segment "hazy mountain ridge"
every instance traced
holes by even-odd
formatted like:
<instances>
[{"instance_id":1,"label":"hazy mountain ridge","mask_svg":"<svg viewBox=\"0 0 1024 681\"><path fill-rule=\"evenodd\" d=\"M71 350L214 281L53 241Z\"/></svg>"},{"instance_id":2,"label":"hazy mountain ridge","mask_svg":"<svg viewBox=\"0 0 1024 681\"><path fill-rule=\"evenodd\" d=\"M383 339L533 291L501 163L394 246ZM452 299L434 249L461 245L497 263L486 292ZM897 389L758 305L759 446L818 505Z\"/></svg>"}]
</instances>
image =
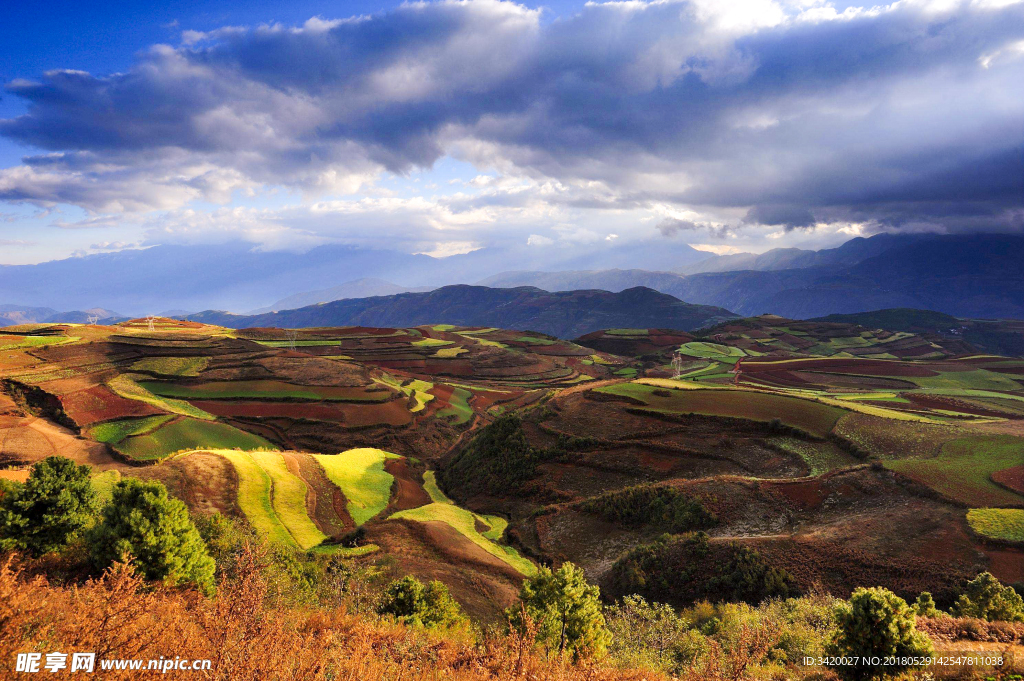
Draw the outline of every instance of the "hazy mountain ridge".
<instances>
[{"instance_id":1,"label":"hazy mountain ridge","mask_svg":"<svg viewBox=\"0 0 1024 681\"><path fill-rule=\"evenodd\" d=\"M638 287L615 293L599 290L580 290L568 292L549 292L533 287L501 288L461 285L453 285L428 292L343 300L291 310L257 315L240 315L211 311L188 316L189 320L236 328L255 327L301 328L305 327L354 325L378 327L413 326L442 323L466 326L483 326L537 331L563 338L574 338L599 329L665 327L687 330L699 328L737 316L724 308L690 304L648 288Z\"/></svg>"}]
</instances>

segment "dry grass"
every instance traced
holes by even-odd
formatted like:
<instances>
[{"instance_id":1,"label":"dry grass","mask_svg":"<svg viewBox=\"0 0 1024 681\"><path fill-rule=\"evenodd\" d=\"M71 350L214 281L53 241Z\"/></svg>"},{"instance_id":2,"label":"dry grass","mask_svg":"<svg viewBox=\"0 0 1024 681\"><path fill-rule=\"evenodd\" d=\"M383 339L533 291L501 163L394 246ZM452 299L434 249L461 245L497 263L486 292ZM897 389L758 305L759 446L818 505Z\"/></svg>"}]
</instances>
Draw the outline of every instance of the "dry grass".
<instances>
[{"instance_id":1,"label":"dry grass","mask_svg":"<svg viewBox=\"0 0 1024 681\"><path fill-rule=\"evenodd\" d=\"M584 663L545 659L535 653L531 637L491 635L478 645L464 631L434 633L350 615L342 608L327 611L278 604L264 578L258 553L249 550L238 557L231 580L221 581L216 598L207 599L194 592L149 587L125 565L116 565L99 578L75 588L50 585L42 578L27 578L8 558L0 567L0 658L6 666L21 652L94 651L101 658L157 659L162 656L212 660L212 670L202 678L241 681L284 679L299 681L326 679L372 681L492 681L654 681L665 677L651 672L625 671ZM138 672L114 671L104 673L104 679L138 679ZM195 676L193 672L171 673L169 678Z\"/></svg>"}]
</instances>

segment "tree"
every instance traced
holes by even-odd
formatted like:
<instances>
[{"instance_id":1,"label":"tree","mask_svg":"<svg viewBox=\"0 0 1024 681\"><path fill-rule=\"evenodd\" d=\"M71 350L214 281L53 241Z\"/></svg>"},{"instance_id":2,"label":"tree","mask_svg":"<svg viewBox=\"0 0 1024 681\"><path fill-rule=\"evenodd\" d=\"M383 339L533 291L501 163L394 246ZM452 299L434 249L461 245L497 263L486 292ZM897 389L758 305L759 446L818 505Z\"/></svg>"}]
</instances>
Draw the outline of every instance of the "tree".
<instances>
[{"instance_id":1,"label":"tree","mask_svg":"<svg viewBox=\"0 0 1024 681\"><path fill-rule=\"evenodd\" d=\"M524 615L533 620L538 626L537 637L559 653L570 652L575 657L591 654L601 654L607 649L611 636L606 627L601 605L599 588L587 582L581 569L566 561L560 569L554 572L547 568L541 568L537 575L524 581L520 594L521 607L512 606L507 613L513 626L521 629L525 628Z\"/></svg>"},{"instance_id":2,"label":"tree","mask_svg":"<svg viewBox=\"0 0 1024 681\"><path fill-rule=\"evenodd\" d=\"M113 489L112 500L104 509L101 523L92 531L91 540L92 557L97 567L102 568L127 557L132 559L139 570L149 579L163 580L170 584L193 583L206 593L212 592L215 565L183 502L169 497L166 489L161 483L128 478L117 483Z\"/></svg>"},{"instance_id":3,"label":"tree","mask_svg":"<svg viewBox=\"0 0 1024 681\"><path fill-rule=\"evenodd\" d=\"M955 616L980 618L992 621L1024 621L1024 600L1012 587L1002 585L997 578L985 571L968 583L964 592L954 605L952 611Z\"/></svg>"},{"instance_id":4,"label":"tree","mask_svg":"<svg viewBox=\"0 0 1024 681\"><path fill-rule=\"evenodd\" d=\"M428 628L453 625L465 620L460 607L451 596L447 588L440 581L434 580L425 585L413 576L407 576L390 583L385 590L383 599L378 609L379 614L394 616L405 624L422 626Z\"/></svg>"},{"instance_id":5,"label":"tree","mask_svg":"<svg viewBox=\"0 0 1024 681\"><path fill-rule=\"evenodd\" d=\"M34 465L25 483L21 485L8 485L0 498L0 543L6 548L24 550L36 556L64 548L73 536L91 521L95 512L95 493L90 481L90 467L77 465L65 457L50 456Z\"/></svg>"},{"instance_id":6,"label":"tree","mask_svg":"<svg viewBox=\"0 0 1024 681\"><path fill-rule=\"evenodd\" d=\"M932 656L933 649L930 639L922 632L917 631L914 613L906 602L887 589L877 587L868 589L860 588L853 593L849 601L840 605L837 610L838 634L827 652L830 656L856 659L858 663L838 666L835 671L846 679L874 679L889 675L896 675L908 669L920 666L901 664L907 658ZM865 658L879 658L879 665L864 664ZM896 660L896 664L883 664L889 661Z\"/></svg>"},{"instance_id":7,"label":"tree","mask_svg":"<svg viewBox=\"0 0 1024 681\"><path fill-rule=\"evenodd\" d=\"M932 594L926 591L919 595L913 607L915 614L920 617L936 617L940 614L936 607Z\"/></svg>"}]
</instances>

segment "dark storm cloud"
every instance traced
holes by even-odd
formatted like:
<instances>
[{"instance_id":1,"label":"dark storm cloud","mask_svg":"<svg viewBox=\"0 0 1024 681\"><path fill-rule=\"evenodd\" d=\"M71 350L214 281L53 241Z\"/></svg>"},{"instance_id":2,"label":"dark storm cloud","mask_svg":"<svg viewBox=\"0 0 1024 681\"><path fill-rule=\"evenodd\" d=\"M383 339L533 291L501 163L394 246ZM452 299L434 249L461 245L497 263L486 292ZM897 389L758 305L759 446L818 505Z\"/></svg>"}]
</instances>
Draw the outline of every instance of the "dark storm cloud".
<instances>
[{"instance_id":1,"label":"dark storm cloud","mask_svg":"<svg viewBox=\"0 0 1024 681\"><path fill-rule=\"evenodd\" d=\"M836 16L823 6L805 13L767 0L588 4L577 16L541 25L539 12L498 0L406 4L384 15L340 21L312 20L302 27L227 28L208 34L186 33L182 47L154 46L126 73L100 77L73 71L48 72L40 82L14 81L7 90L30 103L26 115L0 122L0 134L52 153L0 173L0 199L70 202L90 207L159 207L269 183L328 193L358 184L383 169L402 172L453 154L484 167L512 168L535 179L601 186L591 197L574 194L576 205L618 207L657 203L747 209L746 223L801 228L823 219L847 219L893 227L924 222L951 229L1016 228L1024 201L1022 158L1024 103L1024 5L911 1ZM662 222L662 233L685 228Z\"/></svg>"}]
</instances>

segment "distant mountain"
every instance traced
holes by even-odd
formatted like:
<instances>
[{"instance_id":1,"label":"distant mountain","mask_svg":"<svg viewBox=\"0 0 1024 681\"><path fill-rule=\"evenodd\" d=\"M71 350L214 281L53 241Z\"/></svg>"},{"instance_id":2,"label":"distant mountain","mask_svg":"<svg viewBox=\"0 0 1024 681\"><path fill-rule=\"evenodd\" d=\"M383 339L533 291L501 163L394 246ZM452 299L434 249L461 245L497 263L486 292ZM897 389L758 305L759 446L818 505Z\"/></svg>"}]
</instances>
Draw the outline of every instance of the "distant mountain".
<instances>
[{"instance_id":1,"label":"distant mountain","mask_svg":"<svg viewBox=\"0 0 1024 681\"><path fill-rule=\"evenodd\" d=\"M334 287L295 294L282 299L267 307L255 310L248 314L259 314L302 307L349 298L359 298L392 295L409 292L423 292L432 290L432 287L404 287L381 279L368 277L347 282Z\"/></svg>"},{"instance_id":2,"label":"distant mountain","mask_svg":"<svg viewBox=\"0 0 1024 681\"><path fill-rule=\"evenodd\" d=\"M919 240L928 239L930 235L903 235L881 234L869 238L857 237L835 248L815 251L790 248L772 249L761 254L744 253L729 255L715 256L675 270L682 274L691 274L748 270L760 271L828 267L849 267L894 248L912 244Z\"/></svg>"},{"instance_id":3,"label":"distant mountain","mask_svg":"<svg viewBox=\"0 0 1024 681\"><path fill-rule=\"evenodd\" d=\"M773 313L796 319L891 308L931 309L958 317L1024 319L1024 236L988 234L967 235L880 235L867 239L855 239L814 259L815 266L773 270L746 270L680 275L639 270L616 270L552 273L508 272L484 280L493 286L543 284L556 291L563 286L584 285L613 291L623 284L644 285L693 303L723 307L745 316Z\"/></svg>"},{"instance_id":4,"label":"distant mountain","mask_svg":"<svg viewBox=\"0 0 1024 681\"><path fill-rule=\"evenodd\" d=\"M653 269L679 268L710 256L683 243L650 242L623 244L602 241L595 244L565 248L554 245L487 248L446 258L329 244L304 252L264 251L249 243L186 246L168 245L64 259L33 265L0 265L0 300L16 300L29 306L59 309L83 309L97 305L117 309L135 316L170 309L199 310L214 308L241 311L276 306L283 298L307 292L323 292L352 281L367 278L381 279L407 289L473 282L507 268L510 262L520 263L523 268L548 271L590 268L611 269L639 262Z\"/></svg>"},{"instance_id":5,"label":"distant mountain","mask_svg":"<svg viewBox=\"0 0 1024 681\"><path fill-rule=\"evenodd\" d=\"M45 319L57 313L57 310L44 307L32 307L20 305L6 304L0 306L0 327L42 322Z\"/></svg>"},{"instance_id":6,"label":"distant mountain","mask_svg":"<svg viewBox=\"0 0 1024 681\"><path fill-rule=\"evenodd\" d=\"M428 292L343 300L291 310L257 315L240 315L211 311L188 316L190 320L236 328L257 327L291 328L356 325L380 327L402 327L442 323L469 326L490 326L509 329L533 330L564 338L574 338L599 329L656 327L689 330L717 323L737 316L722 308L690 304L648 288L636 287L617 293L598 290L582 290L552 293L533 287L493 288L455 284Z\"/></svg>"},{"instance_id":7,"label":"distant mountain","mask_svg":"<svg viewBox=\"0 0 1024 681\"><path fill-rule=\"evenodd\" d=\"M127 318L116 312L102 308L90 308L92 309L57 313L41 321L49 323L89 323L94 320L97 322L110 322L116 320L123 320Z\"/></svg>"}]
</instances>

